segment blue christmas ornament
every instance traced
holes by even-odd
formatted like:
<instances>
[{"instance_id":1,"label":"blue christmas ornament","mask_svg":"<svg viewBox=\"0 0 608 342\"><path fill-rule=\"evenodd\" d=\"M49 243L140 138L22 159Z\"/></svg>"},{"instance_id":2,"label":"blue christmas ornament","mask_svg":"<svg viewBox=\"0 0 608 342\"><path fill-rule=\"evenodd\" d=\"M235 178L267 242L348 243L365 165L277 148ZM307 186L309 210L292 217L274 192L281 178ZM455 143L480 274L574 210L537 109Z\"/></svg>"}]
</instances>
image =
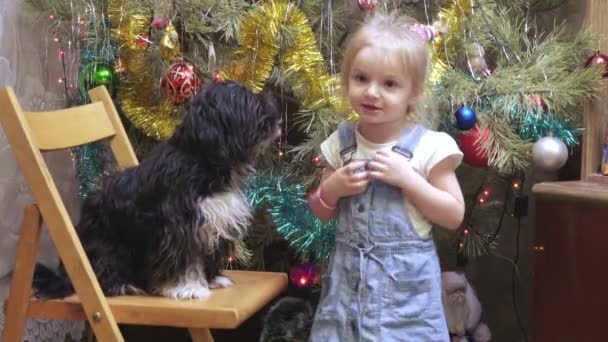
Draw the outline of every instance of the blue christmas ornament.
<instances>
[{"instance_id":1,"label":"blue christmas ornament","mask_svg":"<svg viewBox=\"0 0 608 342\"><path fill-rule=\"evenodd\" d=\"M467 106L461 106L455 113L456 121L456 125L459 130L465 131L470 129L474 127L477 121L476 113L473 109Z\"/></svg>"}]
</instances>

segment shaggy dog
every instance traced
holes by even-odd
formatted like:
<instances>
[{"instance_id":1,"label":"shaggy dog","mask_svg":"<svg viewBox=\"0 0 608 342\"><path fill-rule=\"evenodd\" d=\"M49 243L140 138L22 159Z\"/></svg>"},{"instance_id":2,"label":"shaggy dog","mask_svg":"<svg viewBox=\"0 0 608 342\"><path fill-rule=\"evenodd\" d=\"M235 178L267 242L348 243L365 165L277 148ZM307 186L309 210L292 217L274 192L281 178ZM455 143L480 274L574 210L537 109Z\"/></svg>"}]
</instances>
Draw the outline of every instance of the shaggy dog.
<instances>
[{"instance_id":1,"label":"shaggy dog","mask_svg":"<svg viewBox=\"0 0 608 342\"><path fill-rule=\"evenodd\" d=\"M93 192L84 200L77 231L103 291L107 296L146 293L180 299L203 298L210 294L210 288L231 286L232 281L220 274L234 242L241 237L250 221L251 211L243 191L244 181L254 170L255 159L261 149L280 135L280 115L267 96L253 93L238 83L228 81L206 86L195 96L183 121L170 138L161 144L140 165L117 173L106 178L98 191ZM63 267L57 273L37 264L34 283L37 295L42 298L56 298L68 295L74 292Z\"/></svg>"}]
</instances>

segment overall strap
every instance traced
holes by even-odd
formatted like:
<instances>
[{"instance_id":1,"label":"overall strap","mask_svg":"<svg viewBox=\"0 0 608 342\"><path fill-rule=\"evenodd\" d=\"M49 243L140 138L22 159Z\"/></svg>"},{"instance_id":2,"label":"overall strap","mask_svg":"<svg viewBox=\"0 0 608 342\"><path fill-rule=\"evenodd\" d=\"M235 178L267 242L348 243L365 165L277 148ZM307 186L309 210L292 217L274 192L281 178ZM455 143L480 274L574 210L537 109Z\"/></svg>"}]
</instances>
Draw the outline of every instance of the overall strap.
<instances>
[{"instance_id":1,"label":"overall strap","mask_svg":"<svg viewBox=\"0 0 608 342\"><path fill-rule=\"evenodd\" d=\"M409 159L413 158L413 152L420 141L426 130L423 126L415 124L417 125L410 126L404 133L399 140L396 145L392 147L392 150L400 154Z\"/></svg>"},{"instance_id":2,"label":"overall strap","mask_svg":"<svg viewBox=\"0 0 608 342\"><path fill-rule=\"evenodd\" d=\"M342 166L346 165L351 162L355 153L357 148L355 130L355 123L347 120L340 123L338 127L338 131L340 146L340 157L342 161Z\"/></svg>"}]
</instances>

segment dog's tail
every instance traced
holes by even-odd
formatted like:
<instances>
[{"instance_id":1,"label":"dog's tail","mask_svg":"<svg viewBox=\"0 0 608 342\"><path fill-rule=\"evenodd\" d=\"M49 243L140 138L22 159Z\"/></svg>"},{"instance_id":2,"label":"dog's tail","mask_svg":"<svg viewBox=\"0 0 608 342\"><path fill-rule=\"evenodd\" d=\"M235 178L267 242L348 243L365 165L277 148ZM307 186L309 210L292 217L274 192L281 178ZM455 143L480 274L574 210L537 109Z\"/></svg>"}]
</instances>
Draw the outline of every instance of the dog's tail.
<instances>
[{"instance_id":1,"label":"dog's tail","mask_svg":"<svg viewBox=\"0 0 608 342\"><path fill-rule=\"evenodd\" d=\"M33 290L36 297L43 299L52 299L63 298L72 294L75 292L72 284L62 266L57 272L39 263L37 263L35 268L33 282Z\"/></svg>"}]
</instances>

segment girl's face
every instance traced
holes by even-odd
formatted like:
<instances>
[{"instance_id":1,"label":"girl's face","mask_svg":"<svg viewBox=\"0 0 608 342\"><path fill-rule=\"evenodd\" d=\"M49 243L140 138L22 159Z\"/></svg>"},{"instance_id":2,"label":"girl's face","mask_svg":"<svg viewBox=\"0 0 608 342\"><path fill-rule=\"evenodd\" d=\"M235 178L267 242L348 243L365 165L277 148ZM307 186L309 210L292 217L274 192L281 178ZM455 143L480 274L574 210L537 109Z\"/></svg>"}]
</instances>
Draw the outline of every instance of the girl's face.
<instances>
[{"instance_id":1,"label":"girl's face","mask_svg":"<svg viewBox=\"0 0 608 342\"><path fill-rule=\"evenodd\" d=\"M359 124L383 125L388 124L401 124L406 116L408 106L411 101L411 79L403 72L403 68L397 57L389 50L368 46L360 50L355 56L352 63L348 84L348 94L352 108L360 115Z\"/></svg>"}]
</instances>

